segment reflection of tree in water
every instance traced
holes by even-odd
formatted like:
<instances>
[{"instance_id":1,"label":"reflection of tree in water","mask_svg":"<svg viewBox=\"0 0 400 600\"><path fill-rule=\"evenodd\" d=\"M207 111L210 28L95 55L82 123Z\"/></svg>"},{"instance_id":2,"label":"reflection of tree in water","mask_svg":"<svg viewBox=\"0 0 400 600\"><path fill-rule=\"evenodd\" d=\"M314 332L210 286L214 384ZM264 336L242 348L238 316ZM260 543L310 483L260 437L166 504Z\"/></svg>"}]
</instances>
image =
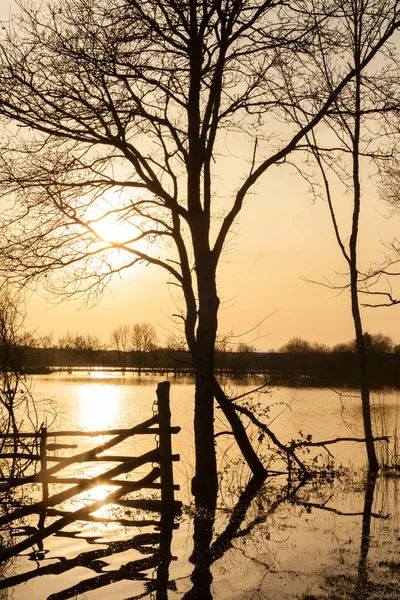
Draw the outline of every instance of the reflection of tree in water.
<instances>
[{"instance_id":1,"label":"reflection of tree in water","mask_svg":"<svg viewBox=\"0 0 400 600\"><path fill-rule=\"evenodd\" d=\"M350 550L345 554L340 554L339 565L331 565L323 586L325 592L321 595L307 594L302 600L392 600L399 598L400 580L400 562L392 562L378 559L376 553L370 557L370 551L378 549L380 559L385 555L384 545L388 543L387 535L394 539L393 533L397 530L392 515L387 513L383 508L389 509L395 507L397 503L397 494L391 500L395 502L390 506L388 499L384 497L388 491L387 482L383 476L378 477L376 473L368 472L364 484L363 512L347 512L338 510L328 506L311 503L303 503L306 508L316 508L350 518L361 517L360 522L356 524L360 534L360 541L356 556ZM384 536L383 540L378 539L378 533L376 529L372 535L372 525L375 521L380 524L380 534ZM392 546L386 550L390 553L397 550ZM377 501L380 501L380 507L376 508ZM377 493L383 497L377 498Z\"/></svg>"},{"instance_id":2,"label":"reflection of tree in water","mask_svg":"<svg viewBox=\"0 0 400 600\"><path fill-rule=\"evenodd\" d=\"M231 509L217 509L216 513L197 513L194 517L194 546L191 558L193 569L191 577L191 588L183 596L184 600L209 600L213 599L212 584L213 569L218 569L217 563L225 557L229 562L229 577L235 578L244 561L251 561L257 573L257 579L249 572L254 582L252 592L262 594L269 584L268 580L276 575L265 555L272 547L265 529L273 522L274 530L278 522L286 522L290 528L293 524L293 510L297 515L317 511L342 516L352 522L357 519L362 535L358 558L358 568L352 577L347 563L340 577L333 575L338 569L334 567L326 581L325 592L322 596L309 594L299 598L311 600L326 598L339 600L350 599L354 600L395 598L393 585L388 582L379 586L372 581L368 558L371 536L371 523L375 518L384 523L385 516L373 510L374 493L376 495L375 478L370 478L365 489L363 510L350 512L336 508L336 488L328 481L321 480L302 482L295 486L289 486L279 478L262 481L252 478ZM65 600L96 590L100 593L109 585L126 580L143 584L142 591L129 598L155 598L159 600L167 600L176 594L176 582L169 578L172 533L174 518L165 516L159 527L154 531L155 520L149 519L141 523L154 527L147 533L137 534L128 539L103 543L100 539L87 538L87 542L101 545L71 558L47 554L45 549L39 547L29 554L29 558L36 563L36 569L0 580L0 589L8 589L36 578L64 573L81 566L92 573L86 579L50 596L50 600ZM107 558L131 550L133 559L116 569L111 570ZM113 519L129 529L141 524L127 518L127 512L122 510L113 514ZM58 535L83 539L82 532L79 528L75 531L60 531ZM60 517L62 511L49 508L47 517ZM395 566L387 564L387 569Z\"/></svg>"},{"instance_id":3,"label":"reflection of tree in water","mask_svg":"<svg viewBox=\"0 0 400 600\"><path fill-rule=\"evenodd\" d=\"M373 506L374 494L377 476L377 474L369 471L367 479L365 490L364 508L363 512L362 525L361 539L360 556L358 568L358 575L355 592L355 597L363 598L368 584L368 554L370 546L372 506Z\"/></svg>"},{"instance_id":4,"label":"reflection of tree in water","mask_svg":"<svg viewBox=\"0 0 400 600\"><path fill-rule=\"evenodd\" d=\"M336 509L335 492L330 481L303 482L291 488L252 479L230 513L225 527L217 536L214 529L220 529L220 515L216 519L214 514L204 514L195 516L194 549L190 560L194 566L191 578L192 588L183 596L184 600L212 600L212 566L230 550L234 549L240 552L237 565L233 553L229 557L229 575L236 581L235 567L239 568L239 563L245 559L250 560L259 571L259 582L254 581L253 594L262 593L268 586L267 578L275 576L270 566L262 556L269 550L269 536L265 534L265 526L276 511L286 505L291 511L296 506L309 513L315 510L327 512L341 518L350 519L353 525L355 517L360 519L361 539L356 570L352 576L353 567L346 563L341 569L332 565L324 586L324 593L320 595L306 594L298 597L304 600L327 600L364 600L368 598L376 600L388 599L393 600L398 597L399 581L394 580L400 576L400 563L379 562L380 571L383 567L392 571L391 576L385 581L380 572L381 581L377 582L371 577L371 573L376 565L371 566L368 556L371 544L371 521L377 520L384 525L389 516L373 510L376 476L368 475L364 492L363 511L351 511ZM249 551L249 543L253 547L253 551Z\"/></svg>"},{"instance_id":5,"label":"reflection of tree in water","mask_svg":"<svg viewBox=\"0 0 400 600\"><path fill-rule=\"evenodd\" d=\"M195 565L191 576L192 588L183 596L184 600L212 600L211 586L212 582L211 567L215 562L222 558L227 551L234 547L234 541L252 536L255 528L263 523L268 517L272 515L283 502L294 499L299 490L306 484L304 480L294 488L289 485L282 487L275 485L272 493L272 486L267 486L263 489L264 481L254 476L249 482L232 510L227 524L222 532L212 541L215 522L215 512L201 513L194 516L194 549L190 560ZM267 496L269 505L266 509L267 502L263 501L263 494ZM255 508L255 514L249 515L250 507Z\"/></svg>"}]
</instances>

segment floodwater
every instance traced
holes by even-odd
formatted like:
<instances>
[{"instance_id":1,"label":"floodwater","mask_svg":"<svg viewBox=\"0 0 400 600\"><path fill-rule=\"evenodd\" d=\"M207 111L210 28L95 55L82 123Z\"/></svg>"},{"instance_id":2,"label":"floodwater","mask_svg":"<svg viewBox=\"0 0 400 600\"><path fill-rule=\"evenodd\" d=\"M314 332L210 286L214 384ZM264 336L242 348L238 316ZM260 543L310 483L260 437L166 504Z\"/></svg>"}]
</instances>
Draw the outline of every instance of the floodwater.
<instances>
[{"instance_id":1,"label":"floodwater","mask_svg":"<svg viewBox=\"0 0 400 600\"><path fill-rule=\"evenodd\" d=\"M121 518L121 505L102 507L94 515L108 520L78 521L66 526L63 532L47 537L41 547L29 548L0 566L0 599L31 600L74 598L104 600L125 600L136 598L243 600L383 599L400 599L400 523L398 501L400 480L393 471L366 485L364 444L349 441L326 445L298 456L320 470L320 476L299 488L295 479L288 485L287 476L270 476L260 489L250 490L247 498L240 495L249 477L238 458L233 438L225 433L227 428L218 410L216 416L217 443L221 477L220 494L215 518L202 521L205 537L212 536L206 565L196 562L193 539L194 525L190 484L194 469L193 460L194 452L192 427L193 381L183 378L171 379L171 401L172 423L181 427L180 433L173 437L173 452L180 454L180 462L174 464L174 481L181 486L175 497L183 502L183 510L172 533L168 588L156 590L157 569L151 564L152 536L158 531L157 527L142 527L133 521L150 516L127 508ZM47 425L49 431L63 429L98 430L130 427L151 417L158 378L146 376L140 378L116 373L91 372L86 374L59 374L33 377L33 395L37 403L37 413L28 418ZM248 396L265 412L261 417L284 444L311 436L312 441L328 441L339 437L362 438L360 398L356 390L281 387ZM372 394L375 435L391 435L389 448L383 441L377 449L387 460L395 460L397 433L400 422L399 391L386 390ZM61 506L62 510L78 510L89 500L100 501L112 488L100 486ZM258 440L252 440L271 471L282 471L282 459L269 449L268 439ZM153 442L139 436L117 447L116 453L138 455L151 449ZM238 396L262 384L262 379L250 381L226 381L225 386L230 396ZM37 515L13 524L13 543L19 542L37 522ZM108 438L100 436L72 439L80 446L72 452L87 450ZM101 467L81 465L80 474L95 476ZM128 541L143 534L150 534L149 540L136 546ZM132 563L148 558L134 577ZM29 420L25 414L25 427L30 430ZM72 467L64 474L77 475ZM141 478L146 472L144 468L137 472ZM23 490L28 499L33 491ZM2 531L5 546L7 534Z\"/></svg>"}]
</instances>

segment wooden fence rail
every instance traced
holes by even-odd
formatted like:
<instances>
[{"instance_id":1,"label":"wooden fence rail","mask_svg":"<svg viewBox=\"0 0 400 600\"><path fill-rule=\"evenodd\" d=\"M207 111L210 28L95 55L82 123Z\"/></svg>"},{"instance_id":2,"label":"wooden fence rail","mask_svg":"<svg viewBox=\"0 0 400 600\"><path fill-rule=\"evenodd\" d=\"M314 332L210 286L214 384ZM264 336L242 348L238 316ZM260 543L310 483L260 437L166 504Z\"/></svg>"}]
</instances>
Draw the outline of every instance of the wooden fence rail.
<instances>
[{"instance_id":1,"label":"wooden fence rail","mask_svg":"<svg viewBox=\"0 0 400 600\"><path fill-rule=\"evenodd\" d=\"M130 428L126 429L114 429L98 430L86 431L78 430L52 431L49 433L49 437L95 437L109 435L130 434L131 430ZM41 438L41 430L37 432L25 433L0 433L0 439L12 439ZM179 433L181 428L176 426L172 426L169 431L174 434ZM135 435L144 435L148 434L147 428L142 430L138 429L135 433ZM151 432L156 434L160 433L160 429L155 427Z\"/></svg>"}]
</instances>

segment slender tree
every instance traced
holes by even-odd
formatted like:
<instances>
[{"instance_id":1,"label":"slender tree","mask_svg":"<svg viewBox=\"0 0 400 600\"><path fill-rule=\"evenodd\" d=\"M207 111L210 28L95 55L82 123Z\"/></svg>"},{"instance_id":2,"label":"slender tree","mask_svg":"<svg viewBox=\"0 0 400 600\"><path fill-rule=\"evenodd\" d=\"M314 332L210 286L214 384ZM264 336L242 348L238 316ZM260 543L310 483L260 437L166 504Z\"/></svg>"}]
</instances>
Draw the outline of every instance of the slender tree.
<instances>
[{"instance_id":1,"label":"slender tree","mask_svg":"<svg viewBox=\"0 0 400 600\"><path fill-rule=\"evenodd\" d=\"M270 167L284 162L335 104L358 74L366 68L399 27L397 3L385 12L372 42L356 65L342 60L344 19L341 2L326 0L284 2L279 0L189 0L181 2L174 0L68 0L37 9L31 4L21 5L19 15L3 28L0 49L0 114L5 125L0 163L0 188L4 206L0 246L0 268L11 279L24 283L41 278L53 293L82 294L95 301L114 274L141 262L161 267L182 290L184 301L182 316L187 342L195 363L196 379L194 421L196 452L195 496L198 506L212 509L216 502L217 474L214 440L214 393L250 456L251 452L231 406L214 385L214 350L218 324L219 300L216 275L220 256L249 191ZM314 52L320 42L338 67L329 88L321 78ZM296 88L297 119L286 110L293 98L287 90ZM232 147L228 177L226 151ZM253 456L251 460L255 471L263 469ZM220 175L225 172L228 180L223 188ZM234 140L241 139L240 150Z\"/></svg>"},{"instance_id":2,"label":"slender tree","mask_svg":"<svg viewBox=\"0 0 400 600\"><path fill-rule=\"evenodd\" d=\"M120 366L123 372L126 369L127 355L129 348L130 326L126 324L122 324L112 330L110 334L110 342L111 348L117 351Z\"/></svg>"},{"instance_id":3,"label":"slender tree","mask_svg":"<svg viewBox=\"0 0 400 600\"><path fill-rule=\"evenodd\" d=\"M145 322L133 324L130 331L130 347L133 353L133 360L138 369L138 374L140 375L143 367L145 366L145 353L155 349L157 340L156 330L152 324Z\"/></svg>"},{"instance_id":4,"label":"slender tree","mask_svg":"<svg viewBox=\"0 0 400 600\"><path fill-rule=\"evenodd\" d=\"M398 9L397 3L390 0L354 0L341 6L344 26L343 35L347 49L344 57L355 71L355 77L344 93L337 98L323 119L324 131L315 129L307 135L309 146L320 172L337 243L348 267L348 283L341 287L349 289L352 315L355 333L355 343L358 357L363 421L369 467L375 473L379 468L374 445L371 418L367 347L366 343L367 337L363 328L359 296L365 277L360 268L359 252L360 218L364 196L362 188L362 166L370 173L370 164L385 160L390 156L391 149L384 137L388 115L393 109L394 87L398 77L398 62L392 50L383 47L378 54L377 68L363 71L362 64L376 42L376 36L388 14ZM330 90L335 84L336 68L328 55L322 39L315 51L320 65L321 78ZM339 204L336 198L338 185L352 200L351 218L348 225L338 217ZM336 179L334 188L331 179Z\"/></svg>"}]
</instances>

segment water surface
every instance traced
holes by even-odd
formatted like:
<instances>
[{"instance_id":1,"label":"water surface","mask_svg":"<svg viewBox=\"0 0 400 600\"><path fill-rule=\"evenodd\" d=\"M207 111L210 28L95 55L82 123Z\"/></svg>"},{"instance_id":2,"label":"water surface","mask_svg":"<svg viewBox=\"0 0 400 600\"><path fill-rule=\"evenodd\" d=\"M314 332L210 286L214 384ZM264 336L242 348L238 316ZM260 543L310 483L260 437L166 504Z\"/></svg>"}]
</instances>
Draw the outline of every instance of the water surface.
<instances>
[{"instance_id":1,"label":"water surface","mask_svg":"<svg viewBox=\"0 0 400 600\"><path fill-rule=\"evenodd\" d=\"M365 526L367 518L365 484L365 454L363 444L348 442L327 446L330 454L321 449L304 458L309 459L319 454L317 465L329 464L334 456L335 467L344 466L342 473L332 484L328 476L287 495L285 478L270 478L250 505L236 534L222 551L216 551L211 570L213 580L211 590L214 600L237 599L260 599L281 600L299 598L400 598L396 585L400 570L398 496L398 478L381 478L377 482L374 491L367 551L365 551ZM59 374L33 377L33 393L38 402L38 422L47 421L49 429L103 430L129 427L148 418L152 413L156 386L160 379L148 376L137 377L112 373L91 372L87 374ZM263 417L284 444L311 434L315 442L340 437L362 437L361 406L357 391L282 387L254 395L254 400L269 409ZM80 523L80 532L72 538L52 537L45 540L45 557L34 561L28 552L3 566L3 577L35 569L78 554L92 548L91 538L96 538L97 546L132 535L132 529L115 524ZM190 481L193 474L193 383L189 378L171 379L171 407L173 424L181 426L181 431L173 440L173 449L181 458L174 471L175 480L182 488L177 494L187 508L191 506ZM230 464L223 476L217 518L213 525L214 541L225 532L241 488L245 482L245 469L233 462L237 454L231 435L220 435L218 439L218 452L221 469ZM175 580L176 590L168 590L168 599L183 598L193 585L190 579L193 567L189 559L193 548L191 511L185 509L179 528L174 531L171 553L177 558L170 565L170 580ZM63 574L38 577L0 593L0 597L18 600L47 598L80 581L93 577L93 572L84 567L77 567ZM397 390L373 393L373 419L376 434L395 435L399 419ZM143 582L122 581L71 597L119 600L146 596ZM226 381L226 389L231 396L238 396L261 384L262 379L248 381ZM140 437L118 449L118 453L139 454L151 447L153 442ZM132 559L133 550L107 556L102 573ZM79 451L100 443L105 436L79 438ZM217 409L216 430L222 432L228 428ZM100 486L89 493L90 498L99 500L104 492ZM270 454L265 439L257 448L267 459ZM368 564L367 582L363 569ZM47 412L51 402L53 417ZM96 474L96 464L89 473ZM108 514L106 509L95 514Z\"/></svg>"}]
</instances>

